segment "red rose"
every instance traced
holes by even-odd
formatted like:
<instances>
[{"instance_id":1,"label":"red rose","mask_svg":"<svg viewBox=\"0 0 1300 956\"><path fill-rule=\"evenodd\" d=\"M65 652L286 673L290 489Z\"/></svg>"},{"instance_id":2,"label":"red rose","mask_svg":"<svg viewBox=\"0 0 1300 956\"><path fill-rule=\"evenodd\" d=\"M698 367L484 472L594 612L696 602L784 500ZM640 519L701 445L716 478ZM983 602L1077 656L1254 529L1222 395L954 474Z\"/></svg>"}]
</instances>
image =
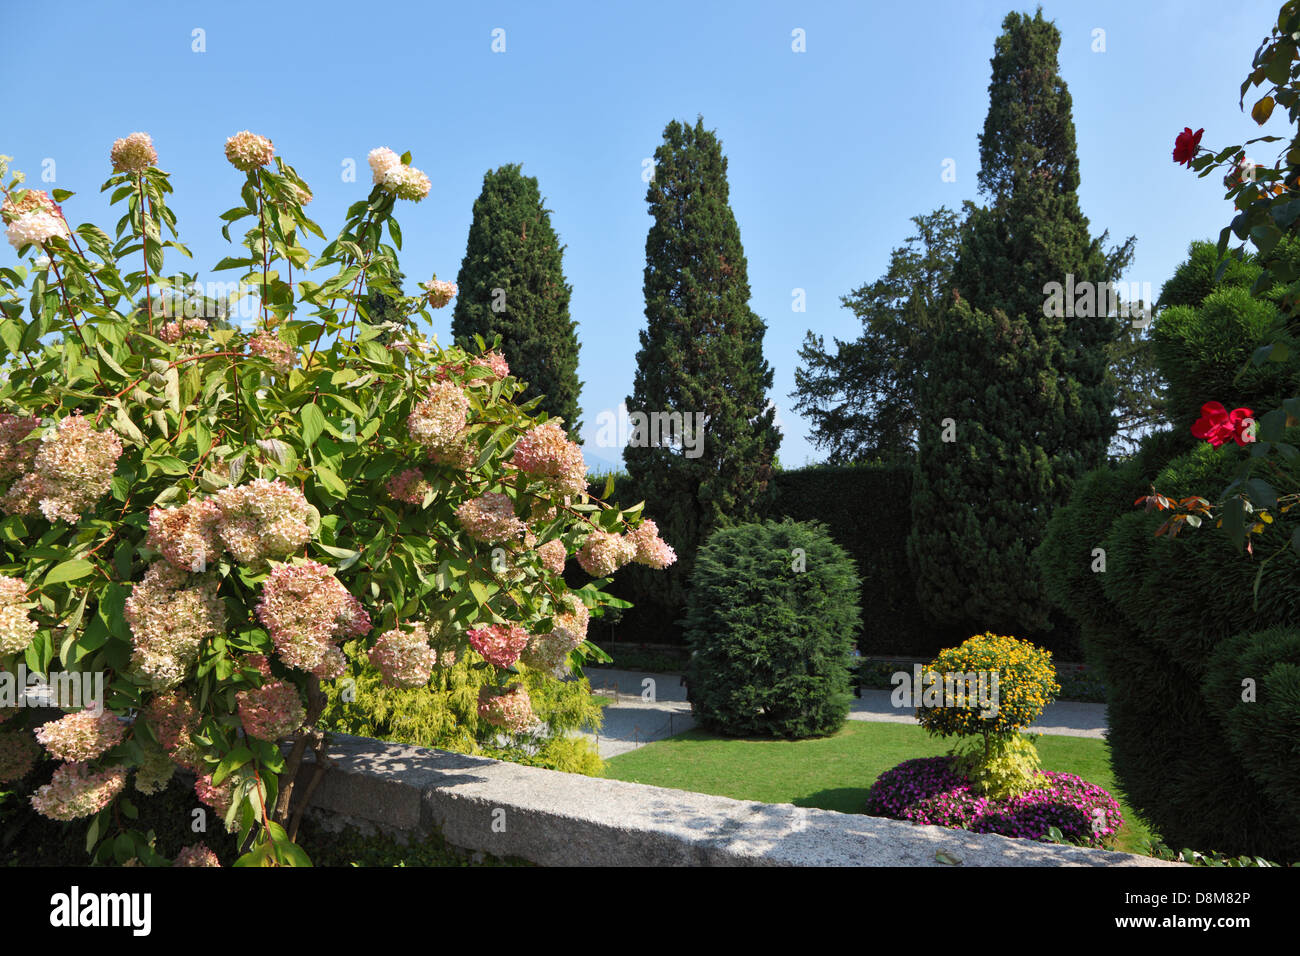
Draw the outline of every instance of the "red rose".
<instances>
[{"instance_id":1,"label":"red rose","mask_svg":"<svg viewBox=\"0 0 1300 956\"><path fill-rule=\"evenodd\" d=\"M1176 138L1173 154L1173 158L1176 163L1189 165L1198 150L1201 137L1204 132L1203 128L1193 133L1190 127L1186 127Z\"/></svg>"},{"instance_id":2,"label":"red rose","mask_svg":"<svg viewBox=\"0 0 1300 956\"><path fill-rule=\"evenodd\" d=\"M1220 402L1209 402L1202 406L1202 417L1190 427L1193 436L1207 441L1213 446L1217 448L1231 438L1240 446L1247 444L1245 424L1252 419L1253 413L1250 408L1236 408L1230 414Z\"/></svg>"}]
</instances>

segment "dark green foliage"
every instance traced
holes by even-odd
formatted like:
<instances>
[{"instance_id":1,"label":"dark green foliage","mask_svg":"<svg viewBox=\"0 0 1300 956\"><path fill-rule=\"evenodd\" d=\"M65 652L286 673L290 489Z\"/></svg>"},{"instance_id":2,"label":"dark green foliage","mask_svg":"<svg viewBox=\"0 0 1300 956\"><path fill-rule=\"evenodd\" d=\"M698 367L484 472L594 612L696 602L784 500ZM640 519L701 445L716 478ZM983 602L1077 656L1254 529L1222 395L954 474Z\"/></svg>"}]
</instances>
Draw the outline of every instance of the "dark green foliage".
<instances>
[{"instance_id":1,"label":"dark green foliage","mask_svg":"<svg viewBox=\"0 0 1300 956\"><path fill-rule=\"evenodd\" d=\"M924 617L917 602L906 550L911 515L896 503L909 499L913 470L907 463L871 463L839 466L818 465L774 472L770 484L771 493L765 518L822 522L833 540L851 556L859 572L862 618L857 641L862 655L894 654L928 658L971 635L931 625ZM669 644L682 639L677 620L658 616L653 602L659 582L652 572L642 577L633 576L636 567L625 567L606 589L635 606L620 613L612 630L604 631L604 621L592 621L592 637L605 648L606 637ZM626 505L634 503L627 476L618 476L611 499ZM593 495L604 491L603 481L591 486ZM571 582L575 587L585 583L585 577Z\"/></svg>"},{"instance_id":2,"label":"dark green foliage","mask_svg":"<svg viewBox=\"0 0 1300 956\"><path fill-rule=\"evenodd\" d=\"M502 340L501 351L515 376L529 385L520 402L544 395L540 407L552 417L562 417L571 437L578 441L580 427L578 399L581 388L577 375L579 344L569 310L571 288L565 281L562 263L563 251L540 193L537 178L524 176L516 163L486 172L480 196L475 200L466 253L457 278L458 293L450 327L457 343L469 348L476 333L489 343L499 334Z\"/></svg>"},{"instance_id":3,"label":"dark green foliage","mask_svg":"<svg viewBox=\"0 0 1300 956\"><path fill-rule=\"evenodd\" d=\"M739 229L729 205L726 161L718 138L699 121L693 126L671 121L655 154L655 172L646 194L653 223L647 236L644 281L646 327L641 333L633 392L626 402L630 412L700 414L707 418L700 455L688 458L683 447L648 442L626 448L624 455L635 496L655 515L663 538L678 551L679 561L666 572L656 572L657 604L673 617L682 608L694 550L714 528L758 516L780 438L767 395L773 374L761 351L766 325L748 304L751 295Z\"/></svg>"},{"instance_id":4,"label":"dark green foliage","mask_svg":"<svg viewBox=\"0 0 1300 956\"><path fill-rule=\"evenodd\" d=\"M1295 727L1294 685L1286 684L1297 667L1295 628L1300 625L1300 558L1288 545L1290 529L1279 521L1254 538L1255 561L1243 559L1214 528L1187 529L1175 539L1153 535L1168 513L1145 512L1132 504L1151 484L1170 497L1212 493L1229 482L1246 451L1230 444L1216 450L1201 442L1153 474L1156 457L1171 448L1171 440L1158 435L1147 443L1148 453L1116 469L1098 470L1081 482L1069 504L1057 510L1038 556L1049 592L1081 622L1088 651L1101 665L1107 680L1109 740L1115 773L1128 799L1171 844L1291 860L1300 859L1300 819L1294 812L1294 787L1300 764L1286 727ZM1238 704L1244 675L1259 681L1260 702ZM1105 549L1106 572L1091 571L1095 546ZM1262 569L1257 609L1254 600L1255 579ZM1300 467L1285 465L1296 480Z\"/></svg>"},{"instance_id":5,"label":"dark green foliage","mask_svg":"<svg viewBox=\"0 0 1300 956\"><path fill-rule=\"evenodd\" d=\"M1207 294L1198 307L1182 305L1164 309L1151 327L1156 359L1168 383L1168 412L1176 430L1186 430L1200 417L1202 404L1216 400L1230 409L1244 405L1262 414L1294 393L1294 378L1300 365L1296 359L1257 366L1249 362L1254 349L1283 324L1274 305L1251 297L1247 289L1227 286Z\"/></svg>"},{"instance_id":6,"label":"dark green foliage","mask_svg":"<svg viewBox=\"0 0 1300 956\"><path fill-rule=\"evenodd\" d=\"M516 858L499 858L480 852L471 854L461 851L447 843L440 831L434 831L422 839L403 842L384 833L363 834L350 825L337 832L307 817L303 823L301 838L302 844L317 867L403 867L532 866L528 861Z\"/></svg>"},{"instance_id":7,"label":"dark green foliage","mask_svg":"<svg viewBox=\"0 0 1300 956\"><path fill-rule=\"evenodd\" d=\"M862 618L858 647L863 655L897 654L930 657L942 648L965 639L970 634L947 633L928 624L918 606L905 546L911 522L909 512L896 504L909 498L913 472L909 463L877 464L842 466L816 466L777 472L773 477L772 517L824 523L832 539L850 555L859 571Z\"/></svg>"},{"instance_id":8,"label":"dark green foliage","mask_svg":"<svg viewBox=\"0 0 1300 956\"><path fill-rule=\"evenodd\" d=\"M1046 521L1048 509L1061 492L1057 479L1063 467L1040 442L1063 425L1064 404L1047 350L1039 346L1027 321L973 310L963 300L942 320L928 374L917 393L928 416L922 425L912 497L912 527L907 550L917 572L916 586L919 601L933 620L973 635L987 630L1017 636L1037 635L1049 627L1048 608L1029 557Z\"/></svg>"},{"instance_id":9,"label":"dark green foliage","mask_svg":"<svg viewBox=\"0 0 1300 956\"><path fill-rule=\"evenodd\" d=\"M768 521L717 530L698 552L686 616L686 636L693 655L687 672L694 715L707 728L724 734L799 738L831 734L840 728L848 712L850 653L861 614L853 598L860 584L851 560L819 524Z\"/></svg>"},{"instance_id":10,"label":"dark green foliage","mask_svg":"<svg viewBox=\"0 0 1300 956\"><path fill-rule=\"evenodd\" d=\"M1248 253L1241 259L1231 255L1219 258L1214 241L1198 240L1189 244L1188 257L1176 270L1174 274L1161 288L1158 303L1162 309L1177 306L1197 307L1216 288L1250 288L1262 271L1254 256ZM1222 275L1216 283L1215 273L1223 259L1228 260Z\"/></svg>"},{"instance_id":11,"label":"dark green foliage","mask_svg":"<svg viewBox=\"0 0 1300 956\"><path fill-rule=\"evenodd\" d=\"M975 634L987 630L1032 638L1062 651L1045 633L1052 627L1052 612L1030 560L1051 510L1067 498L1074 480L1104 461L1114 429L1115 377L1108 369L1118 322L1108 315L1064 316L1047 309L1048 283L1106 282L1117 278L1132 255L1132 240L1107 253L1104 236L1092 238L1078 202L1079 173L1069 91L1058 73L1059 31L1038 12L1034 17L1013 13L1005 18L992 61L990 106L981 140L980 185L992 203L968 216L953 277L957 301L940 320L919 393L920 431L909 555L915 564L919 601L935 621ZM955 441L942 441L945 418L956 424Z\"/></svg>"},{"instance_id":12,"label":"dark green foliage","mask_svg":"<svg viewBox=\"0 0 1300 956\"><path fill-rule=\"evenodd\" d=\"M56 822L37 813L30 805L30 795L49 781L58 762L44 758L24 780L0 788L0 866L32 867L37 866L91 866L91 855L87 853L85 821ZM224 865L230 865L238 855L235 838L224 830L217 814L198 800L193 789L193 777L181 770L158 794L142 795L130 784L121 798L129 801L139 814L132 826L152 836L155 852L170 859L187 846L202 843L215 853ZM194 833L191 828L194 810L203 810L208 826L207 833Z\"/></svg>"},{"instance_id":13,"label":"dark green foliage","mask_svg":"<svg viewBox=\"0 0 1300 956\"><path fill-rule=\"evenodd\" d=\"M958 214L944 207L932 213L912 218L918 232L892 252L886 275L851 292L840 301L860 319L864 331L855 341L834 340L834 351L827 351L823 338L809 331L799 354L804 366L796 370L795 408L811 422L810 440L829 451L829 462L835 464L910 456L914 450L918 425L915 390L930 339L932 320L950 291L961 226Z\"/></svg>"},{"instance_id":14,"label":"dark green foliage","mask_svg":"<svg viewBox=\"0 0 1300 956\"><path fill-rule=\"evenodd\" d=\"M381 339L385 344L401 335L409 324L409 319L393 295L371 289L363 300L364 317L368 323L384 329ZM405 277L399 274L391 278L397 296L402 293L402 282Z\"/></svg>"},{"instance_id":15,"label":"dark green foliage","mask_svg":"<svg viewBox=\"0 0 1300 956\"><path fill-rule=\"evenodd\" d=\"M1212 714L1221 722L1231 746L1253 778L1286 818L1300 821L1300 755L1296 744L1300 741L1300 629L1276 628L1267 631L1236 634L1218 646L1212 656L1204 691ZM1242 682L1247 679L1254 682L1253 693L1247 698Z\"/></svg>"}]
</instances>

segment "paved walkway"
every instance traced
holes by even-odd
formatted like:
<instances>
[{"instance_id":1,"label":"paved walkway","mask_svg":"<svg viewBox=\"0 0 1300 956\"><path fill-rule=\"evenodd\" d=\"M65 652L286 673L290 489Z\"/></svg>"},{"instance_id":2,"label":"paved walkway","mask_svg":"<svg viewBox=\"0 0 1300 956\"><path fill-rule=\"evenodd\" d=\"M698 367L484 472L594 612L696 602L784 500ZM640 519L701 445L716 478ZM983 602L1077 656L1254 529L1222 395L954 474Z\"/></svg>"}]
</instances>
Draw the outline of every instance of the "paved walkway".
<instances>
[{"instance_id":1,"label":"paved walkway","mask_svg":"<svg viewBox=\"0 0 1300 956\"><path fill-rule=\"evenodd\" d=\"M591 668L586 671L594 692L615 698L615 702L605 708L605 723L599 735L588 732L582 734L596 743L601 756L606 758L635 749L643 744L689 730L695 725L680 675ZM1106 705L1066 701L1049 704L1038 723L1029 728L1029 732L1053 735L1102 738L1106 729ZM852 698L849 719L880 722L917 723L913 711L896 709L891 703L891 690L862 689L862 698Z\"/></svg>"}]
</instances>

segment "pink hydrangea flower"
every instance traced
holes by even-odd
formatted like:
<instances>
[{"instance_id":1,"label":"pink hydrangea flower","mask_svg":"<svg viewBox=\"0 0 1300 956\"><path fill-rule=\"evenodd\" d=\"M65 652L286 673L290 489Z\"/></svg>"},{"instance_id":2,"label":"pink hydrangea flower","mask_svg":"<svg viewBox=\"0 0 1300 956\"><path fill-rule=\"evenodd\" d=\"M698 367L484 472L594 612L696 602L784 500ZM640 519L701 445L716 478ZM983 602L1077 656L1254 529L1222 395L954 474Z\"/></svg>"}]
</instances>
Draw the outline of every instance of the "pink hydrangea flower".
<instances>
[{"instance_id":1,"label":"pink hydrangea flower","mask_svg":"<svg viewBox=\"0 0 1300 956\"><path fill-rule=\"evenodd\" d=\"M194 499L181 506L167 509L151 508L149 515L149 531L144 544L157 551L174 567L197 573L203 572L217 560L220 550L217 526L222 514L216 502L210 499Z\"/></svg>"},{"instance_id":2,"label":"pink hydrangea flower","mask_svg":"<svg viewBox=\"0 0 1300 956\"><path fill-rule=\"evenodd\" d=\"M492 624L485 627L472 629L467 632L467 637L472 647L488 662L499 668L505 669L515 663L528 644L530 636L523 628L517 625Z\"/></svg>"},{"instance_id":3,"label":"pink hydrangea flower","mask_svg":"<svg viewBox=\"0 0 1300 956\"><path fill-rule=\"evenodd\" d=\"M676 561L675 551L660 538L657 526L653 520L645 518L639 526L628 533L627 537L636 546L636 553L633 560L638 563L662 570Z\"/></svg>"},{"instance_id":4,"label":"pink hydrangea flower","mask_svg":"<svg viewBox=\"0 0 1300 956\"><path fill-rule=\"evenodd\" d=\"M219 785L214 785L211 773L198 776L195 785L195 794L199 800L216 811L224 817L231 805L234 794L235 776L229 776Z\"/></svg>"},{"instance_id":5,"label":"pink hydrangea flower","mask_svg":"<svg viewBox=\"0 0 1300 956\"><path fill-rule=\"evenodd\" d=\"M561 676L569 671L568 655L586 640L589 623L589 612L585 604L572 595L565 595L565 610L555 613L552 617L553 628L550 632L533 636L522 657L523 661L530 666Z\"/></svg>"},{"instance_id":6,"label":"pink hydrangea flower","mask_svg":"<svg viewBox=\"0 0 1300 956\"><path fill-rule=\"evenodd\" d=\"M389 479L385 486L388 493L393 499L414 505L421 505L426 495L432 488L431 484L426 480L420 470L412 468L404 470L397 475Z\"/></svg>"},{"instance_id":7,"label":"pink hydrangea flower","mask_svg":"<svg viewBox=\"0 0 1300 956\"><path fill-rule=\"evenodd\" d=\"M0 414L0 481L8 481L27 472L40 446L39 441L26 440L30 433L40 426L40 419L33 416L21 416L9 414Z\"/></svg>"},{"instance_id":8,"label":"pink hydrangea flower","mask_svg":"<svg viewBox=\"0 0 1300 956\"><path fill-rule=\"evenodd\" d=\"M53 758L72 763L89 761L101 755L121 742L125 734L125 727L113 712L104 710L97 714L89 710L83 710L46 723L35 732L36 738Z\"/></svg>"},{"instance_id":9,"label":"pink hydrangea flower","mask_svg":"<svg viewBox=\"0 0 1300 956\"><path fill-rule=\"evenodd\" d=\"M110 151L110 158L115 172L126 173L137 176L157 163L158 155L148 134L141 132L135 132L126 137L115 140Z\"/></svg>"},{"instance_id":10,"label":"pink hydrangea flower","mask_svg":"<svg viewBox=\"0 0 1300 956\"><path fill-rule=\"evenodd\" d=\"M0 503L8 513L28 515L38 510L50 521L63 520L74 524L107 492L123 449L119 438L112 431L98 432L79 412L62 419L52 432L45 435L31 460L30 469L12 485Z\"/></svg>"},{"instance_id":11,"label":"pink hydrangea flower","mask_svg":"<svg viewBox=\"0 0 1300 956\"><path fill-rule=\"evenodd\" d=\"M48 241L54 238L66 238L70 236L70 229L61 215L44 211L37 211L16 218L7 227L7 238L13 249L19 250L28 245L42 246Z\"/></svg>"},{"instance_id":12,"label":"pink hydrangea flower","mask_svg":"<svg viewBox=\"0 0 1300 956\"><path fill-rule=\"evenodd\" d=\"M275 333L271 331L264 331L254 334L248 341L248 354L264 358L277 368L286 371L293 368L296 363L296 351Z\"/></svg>"},{"instance_id":13,"label":"pink hydrangea flower","mask_svg":"<svg viewBox=\"0 0 1300 956\"><path fill-rule=\"evenodd\" d=\"M426 298L432 308L438 309L447 305L456 295L458 290L455 283L439 280L436 277L422 285L426 292Z\"/></svg>"},{"instance_id":14,"label":"pink hydrangea flower","mask_svg":"<svg viewBox=\"0 0 1300 956\"><path fill-rule=\"evenodd\" d=\"M237 562L248 565L259 565L267 559L283 560L305 545L311 536L309 523L313 517L313 509L301 491L277 479L273 481L259 478L240 486L224 489L213 499L221 512L216 526L220 538Z\"/></svg>"},{"instance_id":15,"label":"pink hydrangea flower","mask_svg":"<svg viewBox=\"0 0 1300 956\"><path fill-rule=\"evenodd\" d=\"M220 868L221 864L215 853L204 844L200 843L182 848L177 854L172 867L213 867Z\"/></svg>"},{"instance_id":16,"label":"pink hydrangea flower","mask_svg":"<svg viewBox=\"0 0 1300 956\"><path fill-rule=\"evenodd\" d=\"M366 635L371 627L370 618L359 601L344 588L330 569L313 560L296 565L284 565L274 568L263 586L262 596L256 610L258 620L267 628L281 661L287 666L310 672L323 679L331 679L343 673L345 661L337 645L347 638Z\"/></svg>"},{"instance_id":17,"label":"pink hydrangea flower","mask_svg":"<svg viewBox=\"0 0 1300 956\"><path fill-rule=\"evenodd\" d=\"M274 155L274 147L270 140L245 130L228 138L225 147L225 154L229 162L241 171L249 172L270 163Z\"/></svg>"},{"instance_id":18,"label":"pink hydrangea flower","mask_svg":"<svg viewBox=\"0 0 1300 956\"><path fill-rule=\"evenodd\" d=\"M463 502L455 512L458 521L470 536L476 540L491 544L522 538L528 529L525 523L515 516L513 502L506 494L494 492L488 492L476 498Z\"/></svg>"},{"instance_id":19,"label":"pink hydrangea flower","mask_svg":"<svg viewBox=\"0 0 1300 956\"><path fill-rule=\"evenodd\" d=\"M158 333L158 337L170 344L176 344L186 333L193 332L197 333L204 331L208 328L208 321L201 319L183 319L169 322L162 326Z\"/></svg>"},{"instance_id":20,"label":"pink hydrangea flower","mask_svg":"<svg viewBox=\"0 0 1300 956\"><path fill-rule=\"evenodd\" d=\"M28 189L15 192L0 203L0 217L6 225L25 215L36 212L57 213L59 208L45 190Z\"/></svg>"},{"instance_id":21,"label":"pink hydrangea flower","mask_svg":"<svg viewBox=\"0 0 1300 956\"><path fill-rule=\"evenodd\" d=\"M567 550L562 540L556 539L544 543L536 549L542 566L553 573L558 574L563 574L567 557Z\"/></svg>"},{"instance_id":22,"label":"pink hydrangea flower","mask_svg":"<svg viewBox=\"0 0 1300 956\"><path fill-rule=\"evenodd\" d=\"M390 686L410 688L426 686L438 659L438 653L428 645L429 635L426 626L417 622L409 632L397 628L382 634L368 654L368 661L379 670L385 683Z\"/></svg>"},{"instance_id":23,"label":"pink hydrangea flower","mask_svg":"<svg viewBox=\"0 0 1300 956\"><path fill-rule=\"evenodd\" d=\"M199 725L199 714L187 696L180 690L155 694L143 712L143 716L161 745L177 763L193 771L198 769L200 756L197 745L192 738Z\"/></svg>"},{"instance_id":24,"label":"pink hydrangea flower","mask_svg":"<svg viewBox=\"0 0 1300 956\"><path fill-rule=\"evenodd\" d=\"M383 182L387 173L391 168L401 165L401 160L399 155L391 149L384 147L379 147L369 152L368 161L372 171L373 184L378 185Z\"/></svg>"},{"instance_id":25,"label":"pink hydrangea flower","mask_svg":"<svg viewBox=\"0 0 1300 956\"><path fill-rule=\"evenodd\" d=\"M526 730L536 722L527 690L521 685L514 685L503 693L494 694L488 686L480 688L478 710L479 718L492 725L516 733Z\"/></svg>"},{"instance_id":26,"label":"pink hydrangea flower","mask_svg":"<svg viewBox=\"0 0 1300 956\"><path fill-rule=\"evenodd\" d=\"M559 419L552 419L530 429L517 441L511 463L522 471L530 474L553 479L564 494L575 495L583 492L587 489L586 467L580 446L569 440Z\"/></svg>"},{"instance_id":27,"label":"pink hydrangea flower","mask_svg":"<svg viewBox=\"0 0 1300 956\"><path fill-rule=\"evenodd\" d=\"M222 633L225 625L225 609L217 594L218 586L216 580L206 579L194 584L187 583L187 573L166 562L154 562L141 581L135 584L125 604L124 615L131 628L134 651L131 661L132 668L145 677L154 689L172 688L183 681L189 670L196 663L202 640Z\"/></svg>"},{"instance_id":28,"label":"pink hydrangea flower","mask_svg":"<svg viewBox=\"0 0 1300 956\"><path fill-rule=\"evenodd\" d=\"M419 444L433 448L448 448L466 427L469 399L463 389L451 382L437 382L430 387L426 397L417 403L408 420L408 427L411 437Z\"/></svg>"},{"instance_id":29,"label":"pink hydrangea flower","mask_svg":"<svg viewBox=\"0 0 1300 956\"><path fill-rule=\"evenodd\" d=\"M635 558L637 551L636 544L625 537L594 529L588 536L576 557L583 570L593 577L607 577Z\"/></svg>"},{"instance_id":30,"label":"pink hydrangea flower","mask_svg":"<svg viewBox=\"0 0 1300 956\"><path fill-rule=\"evenodd\" d=\"M22 578L0 575L0 655L14 654L24 651L30 645L38 630L37 622L31 619L28 610L27 586Z\"/></svg>"},{"instance_id":31,"label":"pink hydrangea flower","mask_svg":"<svg viewBox=\"0 0 1300 956\"><path fill-rule=\"evenodd\" d=\"M50 783L39 788L31 797L31 804L38 813L51 819L67 821L93 815L108 806L125 787L126 771L120 766L92 772L85 763L65 763L56 769Z\"/></svg>"},{"instance_id":32,"label":"pink hydrangea flower","mask_svg":"<svg viewBox=\"0 0 1300 956\"><path fill-rule=\"evenodd\" d=\"M262 740L275 741L296 733L303 724L306 714L297 687L290 683L281 681L268 684L262 687L237 693L236 697L241 724L248 735Z\"/></svg>"}]
</instances>

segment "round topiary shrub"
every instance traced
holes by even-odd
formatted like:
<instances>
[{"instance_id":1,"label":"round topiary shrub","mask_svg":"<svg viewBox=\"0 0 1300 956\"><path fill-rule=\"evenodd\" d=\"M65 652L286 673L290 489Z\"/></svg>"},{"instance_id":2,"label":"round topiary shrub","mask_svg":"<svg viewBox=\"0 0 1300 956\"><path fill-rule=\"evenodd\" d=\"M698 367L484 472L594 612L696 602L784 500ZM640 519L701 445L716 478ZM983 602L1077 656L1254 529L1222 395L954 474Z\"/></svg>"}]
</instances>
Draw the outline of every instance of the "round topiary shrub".
<instances>
[{"instance_id":1,"label":"round topiary shrub","mask_svg":"<svg viewBox=\"0 0 1300 956\"><path fill-rule=\"evenodd\" d=\"M687 671L694 714L705 728L726 734L797 738L830 734L839 729L849 710L851 648L860 618L858 577L852 560L820 524L788 521L745 524L716 531L697 554L684 628L693 656Z\"/></svg>"},{"instance_id":2,"label":"round topiary shrub","mask_svg":"<svg viewBox=\"0 0 1300 956\"><path fill-rule=\"evenodd\" d=\"M1032 741L1019 733L1038 719L1046 705L1060 690L1050 652L1013 637L987 633L972 637L957 647L944 650L922 671L924 689L917 710L918 721L932 735L982 738L958 757L957 767L968 776L977 793L1006 798L1033 788L1038 765L1037 753Z\"/></svg>"}]
</instances>

